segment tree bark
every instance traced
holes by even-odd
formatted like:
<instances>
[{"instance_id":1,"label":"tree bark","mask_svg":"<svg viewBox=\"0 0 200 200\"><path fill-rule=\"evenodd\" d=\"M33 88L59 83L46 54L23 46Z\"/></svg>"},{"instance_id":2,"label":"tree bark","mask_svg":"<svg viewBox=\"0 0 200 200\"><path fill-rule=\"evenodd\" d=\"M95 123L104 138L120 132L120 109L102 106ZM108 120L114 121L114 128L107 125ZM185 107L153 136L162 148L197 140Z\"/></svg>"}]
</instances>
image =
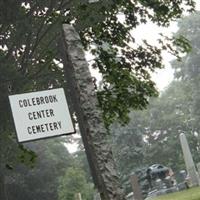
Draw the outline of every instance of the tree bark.
<instances>
[{"instance_id":1,"label":"tree bark","mask_svg":"<svg viewBox=\"0 0 200 200\"><path fill-rule=\"evenodd\" d=\"M110 145L107 143L106 136L106 130L103 122L101 110L98 107L98 102L91 75L89 71L88 65L86 61L83 49L79 36L75 30L71 25L63 24L63 43L62 45L64 49L63 54L63 59L65 74L66 78L70 88L70 94L73 105L77 116L81 134L89 163L94 181L101 195L102 200L123 200L125 199L122 188L120 185L118 176L116 170Z\"/></svg>"}]
</instances>

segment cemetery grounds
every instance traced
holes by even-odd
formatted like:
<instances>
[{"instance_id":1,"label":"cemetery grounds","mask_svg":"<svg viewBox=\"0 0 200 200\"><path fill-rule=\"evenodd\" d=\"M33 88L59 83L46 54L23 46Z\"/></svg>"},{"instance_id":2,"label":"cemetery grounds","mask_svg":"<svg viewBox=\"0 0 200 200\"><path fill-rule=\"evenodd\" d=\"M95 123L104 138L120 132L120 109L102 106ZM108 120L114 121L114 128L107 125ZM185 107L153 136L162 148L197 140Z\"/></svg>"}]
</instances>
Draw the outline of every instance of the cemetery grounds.
<instances>
[{"instance_id":1,"label":"cemetery grounds","mask_svg":"<svg viewBox=\"0 0 200 200\"><path fill-rule=\"evenodd\" d=\"M154 199L151 200L200 200L200 187L196 187L194 188L193 188L185 190L178 192L172 193L165 195L160 196Z\"/></svg>"}]
</instances>

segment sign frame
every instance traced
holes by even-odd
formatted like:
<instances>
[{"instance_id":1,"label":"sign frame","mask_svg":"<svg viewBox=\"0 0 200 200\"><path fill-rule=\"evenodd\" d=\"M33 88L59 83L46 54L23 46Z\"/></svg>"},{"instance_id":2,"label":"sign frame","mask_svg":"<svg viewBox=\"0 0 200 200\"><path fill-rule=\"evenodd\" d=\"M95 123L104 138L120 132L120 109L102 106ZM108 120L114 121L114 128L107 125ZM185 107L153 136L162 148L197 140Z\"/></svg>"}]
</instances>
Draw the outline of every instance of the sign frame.
<instances>
[{"instance_id":1,"label":"sign frame","mask_svg":"<svg viewBox=\"0 0 200 200\"><path fill-rule=\"evenodd\" d=\"M64 89L62 88L53 88L53 89L37 91L10 95L8 96L13 119L13 124L14 122L16 136L19 143L24 143L29 142L46 139L53 138L60 136L71 135L76 133L76 131L68 105ZM48 134L45 136L39 136L25 139L20 135L19 126L18 122L19 122L17 114L17 110L19 110L19 108L14 108L14 105L16 105L16 100L23 99L23 98L27 100L28 101L24 101L24 103L26 102L28 104L24 104L21 101L21 108L26 109L27 109L26 112L28 112L28 109L34 105L30 105L29 99L27 96L31 95L30 100L35 95L39 95L40 97L44 96L50 92L53 92L61 95L59 100L63 101L61 105L60 109L62 109L62 118L64 115L64 119L60 119L61 116L58 116L61 121L59 123L64 122L65 127L68 122L70 125L70 129L68 132L64 132L61 130L59 130L63 133L54 133L54 130L51 136L49 131L45 132ZM46 114L46 115L54 117L55 116L54 111L55 108L50 109L48 103L43 102L45 106L44 110L49 110ZM36 105L35 101L34 103L35 109L38 105L42 110L42 104ZM51 101L52 105L54 104L53 100ZM32 112L37 112L38 107L37 109ZM34 118L34 115L31 115L32 118ZM67 122L66 121L67 119L71 121ZM42 118L44 122L45 119ZM34 136L38 134L36 132L36 134ZM61 107L64 106L66 107ZM48 122L51 123L53 122ZM61 129L61 124L60 127Z\"/></svg>"}]
</instances>

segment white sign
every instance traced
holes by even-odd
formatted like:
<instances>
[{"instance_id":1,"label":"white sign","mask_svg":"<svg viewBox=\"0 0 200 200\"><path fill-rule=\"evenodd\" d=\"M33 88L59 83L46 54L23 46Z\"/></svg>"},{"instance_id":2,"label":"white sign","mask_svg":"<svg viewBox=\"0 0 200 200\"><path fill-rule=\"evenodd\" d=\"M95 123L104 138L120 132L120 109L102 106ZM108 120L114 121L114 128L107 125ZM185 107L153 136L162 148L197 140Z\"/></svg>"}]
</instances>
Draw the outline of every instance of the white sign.
<instances>
[{"instance_id":1,"label":"white sign","mask_svg":"<svg viewBox=\"0 0 200 200\"><path fill-rule=\"evenodd\" d=\"M43 91L21 94L13 95L9 96L9 98L13 115L16 130L18 139L19 142L23 142L33 140L61 135L65 134L74 133L75 131L72 122L65 96L63 88L58 89L54 89Z\"/></svg>"}]
</instances>

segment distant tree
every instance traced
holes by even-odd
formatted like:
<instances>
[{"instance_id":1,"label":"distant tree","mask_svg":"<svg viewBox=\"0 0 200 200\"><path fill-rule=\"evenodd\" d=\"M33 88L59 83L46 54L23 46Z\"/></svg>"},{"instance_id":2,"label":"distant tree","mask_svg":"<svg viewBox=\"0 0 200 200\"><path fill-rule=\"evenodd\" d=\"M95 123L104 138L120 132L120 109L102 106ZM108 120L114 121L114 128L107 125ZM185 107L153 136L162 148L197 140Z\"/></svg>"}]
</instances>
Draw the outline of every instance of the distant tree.
<instances>
[{"instance_id":1,"label":"distant tree","mask_svg":"<svg viewBox=\"0 0 200 200\"><path fill-rule=\"evenodd\" d=\"M141 137L143 138L144 142L142 154L138 162L143 161L143 166L159 163L169 166L176 171L185 168L179 138L179 133L184 132L188 139L195 162L200 162L199 151L200 147L199 126L199 81L199 50L199 23L198 23L200 16L199 11L194 14L186 17L178 22L179 29L176 35L182 35L189 40L192 48L191 52L182 57L182 61L173 61L172 66L175 70L175 79L161 95L158 99L151 99L150 104L146 111L136 111L130 113L130 124L124 127L124 131L128 129L127 134L127 138L123 137L123 129L121 130L114 128L114 141L119 141L116 146L119 145L120 149L126 149L126 157L123 151L122 152L118 151L117 158L121 157L125 160L134 155L134 151L137 147L134 142L132 142L133 146L129 147L124 141L133 135L137 138L138 132L138 126L140 131L141 136L138 137L137 141L141 141ZM134 165L137 163L137 159L129 159L129 165L119 159L121 170L127 170L130 172L135 169ZM124 166L132 166L128 169Z\"/></svg>"},{"instance_id":2,"label":"distant tree","mask_svg":"<svg viewBox=\"0 0 200 200\"><path fill-rule=\"evenodd\" d=\"M126 190L127 193L127 191L131 191L131 187L129 179L130 179L130 174L134 172L137 169L144 166L144 153L143 153L145 145L142 135L143 135L143 128L144 124L141 124L141 119L142 119L141 115L142 113L138 111L137 113L131 115L130 116L130 121L126 126L122 126L119 124L113 124L111 130L111 142L114 156L117 167L118 170L120 175L121 181Z\"/></svg>"},{"instance_id":3,"label":"distant tree","mask_svg":"<svg viewBox=\"0 0 200 200\"><path fill-rule=\"evenodd\" d=\"M87 182L92 182L92 178L89 166L86 155L84 148L83 150L77 150L73 155L75 165L78 166L84 171Z\"/></svg>"},{"instance_id":4,"label":"distant tree","mask_svg":"<svg viewBox=\"0 0 200 200\"><path fill-rule=\"evenodd\" d=\"M59 200L74 200L77 193L80 193L82 197L83 200L92 200L93 198L93 186L92 184L87 182L86 177L84 171L80 168L75 166L66 170L66 171L65 175L61 178L60 179L60 185L58 189Z\"/></svg>"},{"instance_id":5,"label":"distant tree","mask_svg":"<svg viewBox=\"0 0 200 200\"><path fill-rule=\"evenodd\" d=\"M153 101L148 110L146 114L148 116L148 120L149 126L145 128L148 130L144 133L144 137L147 143L145 153L145 161L150 165L156 163L160 163L170 167L175 170L180 169L183 164L183 160L181 148L180 146L179 135L181 132L185 132L187 129L187 124L184 122L188 120L188 115L189 109L188 111L187 101L188 97L186 92L188 88L183 86L177 82L172 82L168 89L163 93L159 99Z\"/></svg>"},{"instance_id":6,"label":"distant tree","mask_svg":"<svg viewBox=\"0 0 200 200\"><path fill-rule=\"evenodd\" d=\"M127 192L131 192L130 183L130 175L133 173L145 172L148 166L155 164L162 164L171 168L176 172L185 168L182 151L180 145L179 134L183 132L186 133L189 142L195 161L199 161L199 155L197 150L198 146L198 137L191 133L192 130L190 124L187 123L190 118L190 111L189 107L191 96L191 92L190 87L179 81L173 81L170 85L162 94L158 99L151 99L150 103L147 109L143 111L139 111L131 112L129 116L131 121L124 127L114 127L113 132L114 153L121 177L122 183L125 187Z\"/></svg>"},{"instance_id":7,"label":"distant tree","mask_svg":"<svg viewBox=\"0 0 200 200\"><path fill-rule=\"evenodd\" d=\"M68 152L66 148L62 143L62 140L50 139L52 140L40 141L28 144L27 146L31 149L36 153L37 153L37 157L35 163L31 168L27 166L22 165L18 165L11 170L5 174L6 182L6 190L8 195L8 199L13 200L31 200L35 199L40 200L47 200L52 199L57 200L58 198L57 190L59 185L59 178L63 176L66 170L67 169L72 166L74 161L72 156Z\"/></svg>"},{"instance_id":8,"label":"distant tree","mask_svg":"<svg viewBox=\"0 0 200 200\"><path fill-rule=\"evenodd\" d=\"M190 103L190 113L191 117L190 119L190 123L193 127L193 131L195 131L199 134L199 129L200 127L198 122L200 119L200 111L199 106L200 94L199 90L200 78L199 74L200 70L200 63L199 65L200 57L199 59L200 51L200 43L199 36L200 30L199 32L200 25L199 27L198 21L200 18L200 12L197 12L194 14L184 18L184 20L180 21L179 25L179 29L178 33L183 35L188 38L192 46L192 51L184 57L183 62L174 62L173 67L175 69L175 73L176 79L177 79L182 82L186 82L192 93Z\"/></svg>"}]
</instances>

